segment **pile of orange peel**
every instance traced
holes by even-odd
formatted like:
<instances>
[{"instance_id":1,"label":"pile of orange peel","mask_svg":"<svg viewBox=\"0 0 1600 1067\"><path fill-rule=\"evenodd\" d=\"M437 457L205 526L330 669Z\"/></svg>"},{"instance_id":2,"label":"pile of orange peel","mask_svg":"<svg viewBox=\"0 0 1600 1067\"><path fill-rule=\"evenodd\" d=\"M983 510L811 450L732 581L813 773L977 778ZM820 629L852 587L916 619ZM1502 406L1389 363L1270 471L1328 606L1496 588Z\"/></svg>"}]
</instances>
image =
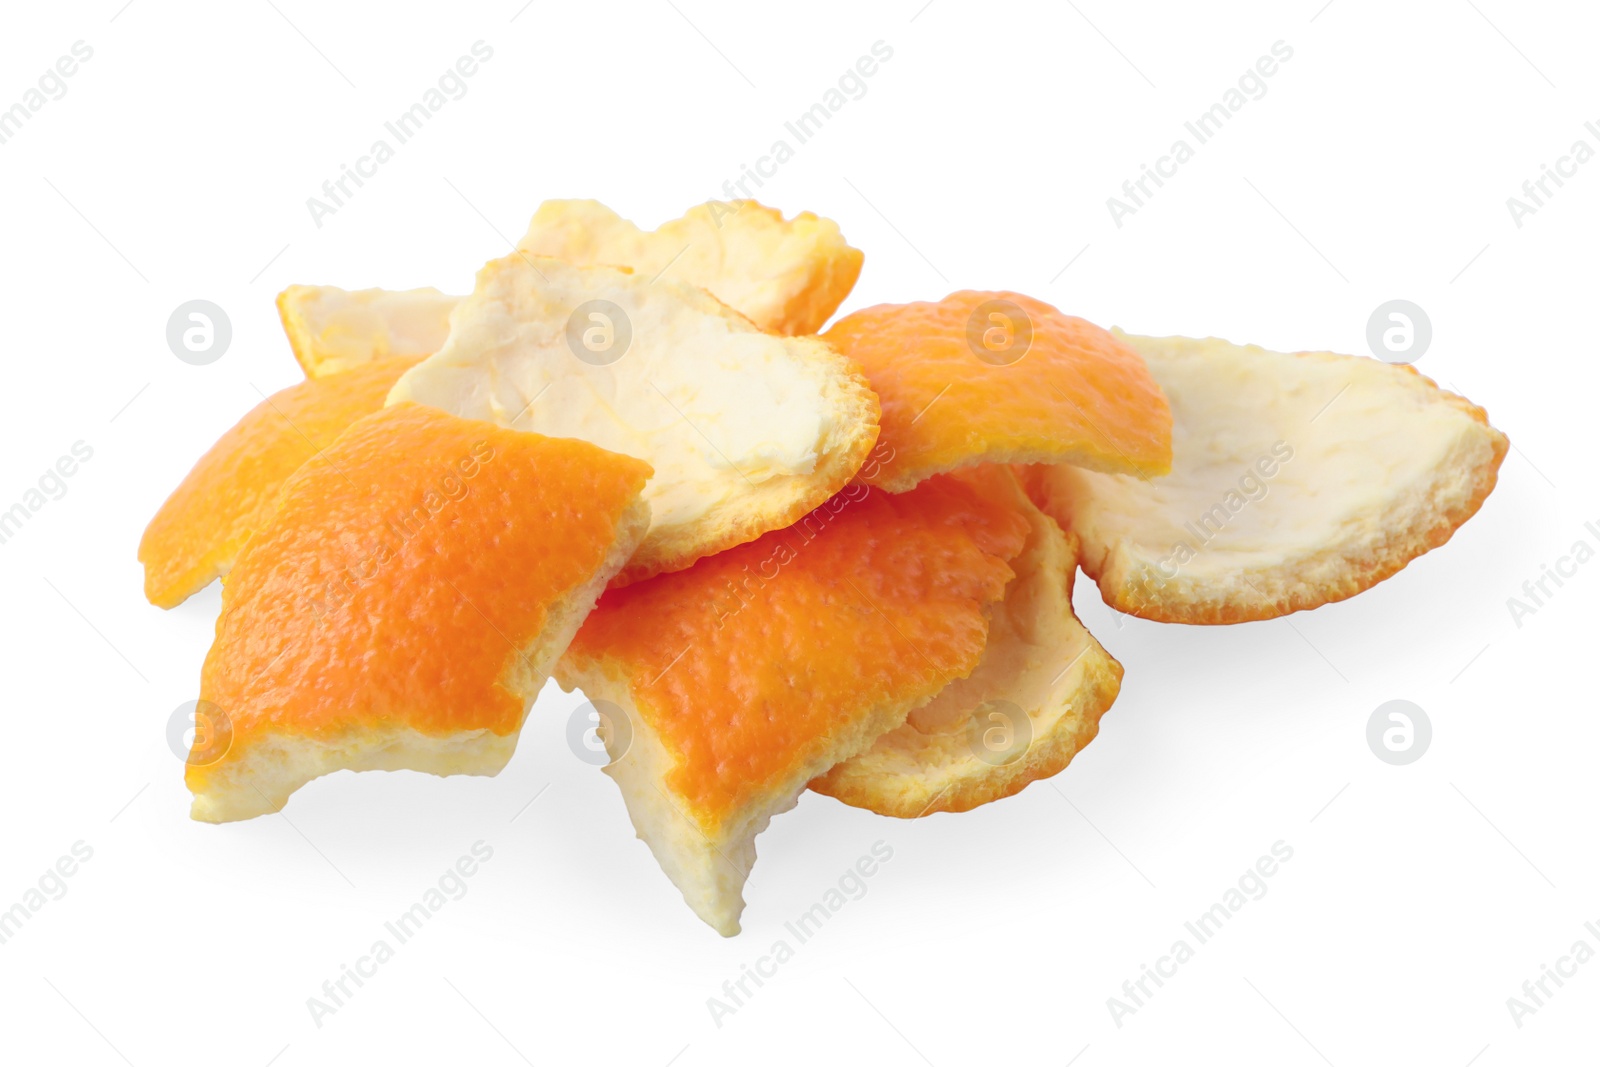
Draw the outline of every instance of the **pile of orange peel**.
<instances>
[{"instance_id":1,"label":"pile of orange peel","mask_svg":"<svg viewBox=\"0 0 1600 1067\"><path fill-rule=\"evenodd\" d=\"M903 819L973 809L1061 771L1095 735L1124 671L1072 613L1073 580L1081 567L1116 611L1162 622L1225 623L1272 618L1354 596L1448 539L1491 492L1508 443L1477 407L1405 366L1327 353L1282 354L1222 341L1139 337L1106 330L1020 293L959 291L935 302L866 307L821 330L854 286L864 259L832 222L805 212L791 219L751 201L705 204L650 232L589 200L545 202L513 252L482 267L471 295L293 286L278 297L284 328L307 379L266 399L213 445L152 519L139 548L148 600L167 609L223 577L220 619L201 676L198 731L185 769L196 819L220 823L278 811L300 785L339 769L494 775L510 760L522 723L548 678L589 698L632 823L694 912L722 935L737 934L757 835L808 789Z\"/></svg>"}]
</instances>

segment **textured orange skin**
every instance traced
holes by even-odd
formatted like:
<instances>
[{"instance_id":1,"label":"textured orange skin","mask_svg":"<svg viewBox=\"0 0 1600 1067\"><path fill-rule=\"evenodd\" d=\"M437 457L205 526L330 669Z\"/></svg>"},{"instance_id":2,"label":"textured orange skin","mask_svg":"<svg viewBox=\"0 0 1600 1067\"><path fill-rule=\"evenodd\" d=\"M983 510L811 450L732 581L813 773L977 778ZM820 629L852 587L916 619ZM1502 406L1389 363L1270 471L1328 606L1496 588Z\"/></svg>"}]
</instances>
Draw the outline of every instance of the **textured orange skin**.
<instances>
[{"instance_id":1,"label":"textured orange skin","mask_svg":"<svg viewBox=\"0 0 1600 1067\"><path fill-rule=\"evenodd\" d=\"M431 737L482 729L504 736L519 728L525 705L504 683L525 648L543 631L551 604L594 576L616 539L619 516L635 501L651 471L647 464L577 440L546 438L408 403L389 407L359 421L285 485L280 508L250 543L225 583L216 637L202 669L201 695L228 714L234 743L222 763L187 768L191 789L268 732L327 739L376 726L406 726Z\"/></svg>"},{"instance_id":2,"label":"textured orange skin","mask_svg":"<svg viewBox=\"0 0 1600 1067\"><path fill-rule=\"evenodd\" d=\"M975 668L987 638L986 606L1000 599L1013 573L1005 561L1021 551L1029 527L1019 514L996 510L959 483L940 477L907 494L891 495L859 485L843 491L795 525L698 562L691 568L606 593L567 651L568 662L581 666L597 661L628 676L635 706L678 761L666 784L705 825L713 825L813 757L831 750L875 709L893 705L908 710Z\"/></svg>"},{"instance_id":3,"label":"textured orange skin","mask_svg":"<svg viewBox=\"0 0 1600 1067\"><path fill-rule=\"evenodd\" d=\"M145 595L152 604L171 609L229 569L253 532L271 516L285 480L359 418L379 410L396 379L418 360L398 358L379 361L353 370L299 383L272 395L250 411L212 446L164 503L144 532L137 555L145 567Z\"/></svg>"},{"instance_id":4,"label":"textured orange skin","mask_svg":"<svg viewBox=\"0 0 1600 1067\"><path fill-rule=\"evenodd\" d=\"M935 302L872 306L842 318L823 337L862 367L881 403L879 451L891 457L864 471L859 480L896 492L907 490L925 477L980 462L1069 462L1096 470L1147 477L1168 473L1171 462L1171 416L1167 401L1137 352L1111 333L1032 298L1015 293L961 291ZM1019 361L998 366L979 359L968 342L968 323L979 306L989 300L1007 300L1024 310L1032 324L1032 343Z\"/></svg>"}]
</instances>

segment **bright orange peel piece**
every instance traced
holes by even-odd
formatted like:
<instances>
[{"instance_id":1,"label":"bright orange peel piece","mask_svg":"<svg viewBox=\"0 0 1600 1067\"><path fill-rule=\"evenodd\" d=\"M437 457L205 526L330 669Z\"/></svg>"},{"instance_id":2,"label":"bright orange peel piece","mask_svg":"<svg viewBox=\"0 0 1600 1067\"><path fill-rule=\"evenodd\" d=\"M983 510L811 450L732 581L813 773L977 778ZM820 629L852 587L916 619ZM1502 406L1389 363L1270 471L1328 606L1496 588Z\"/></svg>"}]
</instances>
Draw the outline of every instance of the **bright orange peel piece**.
<instances>
[{"instance_id":1,"label":"bright orange peel piece","mask_svg":"<svg viewBox=\"0 0 1600 1067\"><path fill-rule=\"evenodd\" d=\"M332 443L353 422L380 409L395 381L415 361L397 358L368 363L353 370L299 383L272 395L250 411L212 446L164 503L143 533L137 556L145 568L145 595L152 604L171 609L229 570L250 537L273 514L283 483L312 456Z\"/></svg>"},{"instance_id":2,"label":"bright orange peel piece","mask_svg":"<svg viewBox=\"0 0 1600 1067\"><path fill-rule=\"evenodd\" d=\"M216 636L202 671L201 699L231 730L230 742L215 752L215 733L192 751L186 775L196 820L222 822L277 811L296 788L332 770L411 769L438 774L495 774L509 758L526 711L595 599L643 534L649 520L640 495L649 466L580 441L544 438L409 404L384 409L359 421L287 482L277 513L252 539L226 582Z\"/></svg>"},{"instance_id":3,"label":"bright orange peel piece","mask_svg":"<svg viewBox=\"0 0 1600 1067\"><path fill-rule=\"evenodd\" d=\"M935 302L874 306L843 317L824 336L862 368L880 400L882 451L890 456L867 481L891 491L904 491L929 475L982 463L1070 463L1096 470L1148 477L1166 472L1171 462L1171 417L1164 397L1136 352L1109 332L1037 300L1016 293L962 291Z\"/></svg>"},{"instance_id":4,"label":"bright orange peel piece","mask_svg":"<svg viewBox=\"0 0 1600 1067\"><path fill-rule=\"evenodd\" d=\"M1509 443L1475 404L1446 391L1410 367L1323 352L1283 354L1217 339L1124 337L1143 356L1173 405L1174 463L1171 475L1146 481L1061 466L1033 469L1026 478L1041 507L1082 540L1082 568L1098 582L1104 600L1119 611L1157 621L1210 624L1271 618L1351 597L1392 575L1418 556L1442 544L1477 511L1493 487Z\"/></svg>"},{"instance_id":5,"label":"bright orange peel piece","mask_svg":"<svg viewBox=\"0 0 1600 1067\"><path fill-rule=\"evenodd\" d=\"M1017 793L1032 782L1058 774L1097 734L1099 721L1119 693L1123 669L1078 621L1070 604L1078 554L1075 540L1031 504L1007 467L982 467L961 478L983 493L992 510L1025 516L1029 533L1022 551L1009 562L1015 574L992 613L981 660L969 676L953 680L928 703L911 712L905 724L881 736L868 751L839 764L810 784L813 790L884 815L911 819L942 811L959 812Z\"/></svg>"},{"instance_id":6,"label":"bright orange peel piece","mask_svg":"<svg viewBox=\"0 0 1600 1067\"><path fill-rule=\"evenodd\" d=\"M737 933L743 886L755 858L754 840L773 816L791 808L810 779L866 749L954 679L969 675L979 662L988 630L987 611L1001 597L1029 528L1015 513L997 512L964 485L941 478L901 496L853 485L793 526L707 559L687 570L607 593L558 665L556 679L625 717L631 729L606 731L613 761L606 769L621 789L634 825L692 909L723 935Z\"/></svg>"}]
</instances>

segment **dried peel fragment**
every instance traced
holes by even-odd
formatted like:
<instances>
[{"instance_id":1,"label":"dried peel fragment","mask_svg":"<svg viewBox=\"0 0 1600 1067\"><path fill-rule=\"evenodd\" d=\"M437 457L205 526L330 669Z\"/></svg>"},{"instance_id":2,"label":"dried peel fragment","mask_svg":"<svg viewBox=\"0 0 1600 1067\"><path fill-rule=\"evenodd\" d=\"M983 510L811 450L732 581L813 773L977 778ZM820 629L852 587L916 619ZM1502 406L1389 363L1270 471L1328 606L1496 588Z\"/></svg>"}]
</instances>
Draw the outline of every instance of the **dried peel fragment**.
<instances>
[{"instance_id":1,"label":"dried peel fragment","mask_svg":"<svg viewBox=\"0 0 1600 1067\"><path fill-rule=\"evenodd\" d=\"M460 298L429 288L394 291L375 289L350 291L331 286L290 285L276 298L280 319L296 359L309 379L353 369L371 361L391 358L422 359L441 348L449 333L450 315Z\"/></svg>"},{"instance_id":2,"label":"dried peel fragment","mask_svg":"<svg viewBox=\"0 0 1600 1067\"><path fill-rule=\"evenodd\" d=\"M550 200L539 206L517 250L531 257L552 257L580 266L606 265L626 267L650 279L659 277L709 291L766 331L787 335L816 334L853 288L863 264L862 252L846 244L835 222L804 211L786 221L780 212L751 201L703 203L653 231L644 231L594 200ZM451 313L463 298L427 288L396 291L373 289L350 291L331 286L291 285L278 296L280 318L296 358L309 378L346 370L369 360L397 356L422 358L439 350L449 335Z\"/></svg>"},{"instance_id":3,"label":"dried peel fragment","mask_svg":"<svg viewBox=\"0 0 1600 1067\"><path fill-rule=\"evenodd\" d=\"M660 277L707 290L765 330L786 335L816 334L853 288L863 264L863 254L846 243L836 223L806 211L784 220L782 213L751 200L704 203L651 231L645 231L595 200L549 200L540 205L518 247L525 254L558 258L577 265L622 265L648 278Z\"/></svg>"},{"instance_id":4,"label":"dried peel fragment","mask_svg":"<svg viewBox=\"0 0 1600 1067\"><path fill-rule=\"evenodd\" d=\"M1418 556L1442 544L1479 508L1493 487L1509 443L1475 404L1442 389L1410 367L1323 352L1282 354L1217 339L1124 337L1144 358L1173 406L1173 472L1148 481L1060 466L1030 469L1025 478L1040 507L1081 540L1083 570L1097 581L1105 601L1119 611L1156 621L1213 624L1271 618L1351 597L1392 575Z\"/></svg>"},{"instance_id":5,"label":"dried peel fragment","mask_svg":"<svg viewBox=\"0 0 1600 1067\"><path fill-rule=\"evenodd\" d=\"M965 485L942 477L900 496L854 485L792 526L674 573L606 594L556 669L557 680L626 719L627 728L606 731L613 761L605 770L619 785L636 829L697 915L725 936L737 933L744 883L755 860L754 840L773 816L791 808L808 782L841 761L858 755L949 684L977 667L988 631L988 610L999 601L1029 530L1021 516L997 510Z\"/></svg>"},{"instance_id":6,"label":"dried peel fragment","mask_svg":"<svg viewBox=\"0 0 1600 1067\"><path fill-rule=\"evenodd\" d=\"M145 595L152 604L172 608L228 572L252 533L270 518L284 482L309 459L328 446L353 422L380 409L391 387L415 360L396 358L363 364L352 370L302 382L274 394L249 412L208 450L153 517L142 537L137 556L145 568Z\"/></svg>"},{"instance_id":7,"label":"dried peel fragment","mask_svg":"<svg viewBox=\"0 0 1600 1067\"><path fill-rule=\"evenodd\" d=\"M960 812L1017 793L1031 783L1060 772L1096 735L1099 721L1119 693L1123 669L1081 624L1072 611L1071 597L1077 560L1077 543L1030 503L1007 468L983 467L965 478L983 491L995 509L1025 515L1029 529L1026 545L1010 562L1015 575L992 610L987 640L979 664L969 676L950 682L933 700L912 712L905 724L879 738L867 752L841 763L810 784L812 789L853 805L895 817L914 818L941 811Z\"/></svg>"},{"instance_id":8,"label":"dried peel fragment","mask_svg":"<svg viewBox=\"0 0 1600 1067\"><path fill-rule=\"evenodd\" d=\"M880 399L883 462L862 479L893 492L905 491L930 475L984 463L1071 463L1097 470L1148 477L1166 473L1171 461L1171 417L1164 397L1136 352L1107 331L1019 293L963 291L938 301L871 307L844 317L823 336L860 366Z\"/></svg>"},{"instance_id":9,"label":"dried peel fragment","mask_svg":"<svg viewBox=\"0 0 1600 1067\"><path fill-rule=\"evenodd\" d=\"M856 367L816 337L781 337L766 333L704 291L607 267L575 267L561 261L513 254L483 267L474 293L458 309L447 345L398 380L389 402L413 400L464 416L558 437L575 437L649 462L656 472L644 492L652 510L652 528L622 576L624 582L684 568L703 556L743 543L794 521L850 481L877 438L877 401Z\"/></svg>"},{"instance_id":10,"label":"dried peel fragment","mask_svg":"<svg viewBox=\"0 0 1600 1067\"><path fill-rule=\"evenodd\" d=\"M510 756L527 709L605 584L631 553L649 523L640 495L649 466L578 441L539 437L409 404L389 407L359 421L289 480L276 513L252 539L225 584L216 635L202 671L201 700L230 728L230 742L216 753L197 740L186 770L195 819L220 823L276 811L301 784L336 770L411 769L440 774L496 774Z\"/></svg>"}]
</instances>

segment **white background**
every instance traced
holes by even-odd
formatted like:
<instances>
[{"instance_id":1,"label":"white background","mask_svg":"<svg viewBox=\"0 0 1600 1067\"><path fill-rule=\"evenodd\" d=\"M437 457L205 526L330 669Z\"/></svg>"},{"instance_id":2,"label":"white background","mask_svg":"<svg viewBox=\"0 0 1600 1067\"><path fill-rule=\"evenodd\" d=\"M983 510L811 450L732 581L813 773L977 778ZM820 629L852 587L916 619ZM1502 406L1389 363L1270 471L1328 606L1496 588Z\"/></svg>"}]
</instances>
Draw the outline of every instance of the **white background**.
<instances>
[{"instance_id":1,"label":"white background","mask_svg":"<svg viewBox=\"0 0 1600 1067\"><path fill-rule=\"evenodd\" d=\"M79 439L95 454L0 553L7 733L0 765L0 909L18 901L80 839L94 855L0 952L0 1060L91 1064L546 1063L1318 1064L1573 1064L1593 1060L1600 962L1589 963L1518 1029L1505 1002L1600 920L1600 868L1594 856L1596 561L1517 627L1505 603L1600 521L1594 454L1597 160L1518 229L1505 202L1600 118L1592 9L1491 0L1022 5L997 2L564 4L548 0L412 5L106 0L11 9L0 45L0 107L13 103L78 39L95 55L0 153L7 346L0 507L12 505ZM614 786L564 744L570 698L552 687L535 707L512 765L494 780L339 774L304 788L279 815L221 827L194 824L165 723L195 689L218 603L216 587L167 614L144 603L135 548L144 523L212 440L267 393L299 379L271 303L287 283L466 289L478 264L503 252L544 197L595 197L648 226L715 195L881 39L894 57L758 194L760 200L833 217L868 259L846 309L973 288L1019 289L1104 325L1365 354L1368 314L1393 297L1425 307L1435 335L1418 368L1484 405L1514 443L1493 497L1450 543L1356 600L1274 622L1204 630L1117 618L1083 582L1079 613L1128 671L1099 739L1058 778L970 814L900 823L809 795L762 838L741 937L722 941L691 915L632 832ZM495 55L433 121L319 230L304 204L480 38ZM1210 144L1119 230L1104 203L1280 39L1294 56ZM469 887L319 1029L305 1004L479 839L495 850ZM1105 1004L1279 839L1295 852L1254 901L1119 1028ZM879 839L895 854L854 900L720 1028L706 1004ZM1415 700L1432 717L1433 747L1410 767L1380 763L1364 741L1368 715L1391 698ZM233 347L209 367L180 363L163 336L172 309L200 297L232 316Z\"/></svg>"}]
</instances>

